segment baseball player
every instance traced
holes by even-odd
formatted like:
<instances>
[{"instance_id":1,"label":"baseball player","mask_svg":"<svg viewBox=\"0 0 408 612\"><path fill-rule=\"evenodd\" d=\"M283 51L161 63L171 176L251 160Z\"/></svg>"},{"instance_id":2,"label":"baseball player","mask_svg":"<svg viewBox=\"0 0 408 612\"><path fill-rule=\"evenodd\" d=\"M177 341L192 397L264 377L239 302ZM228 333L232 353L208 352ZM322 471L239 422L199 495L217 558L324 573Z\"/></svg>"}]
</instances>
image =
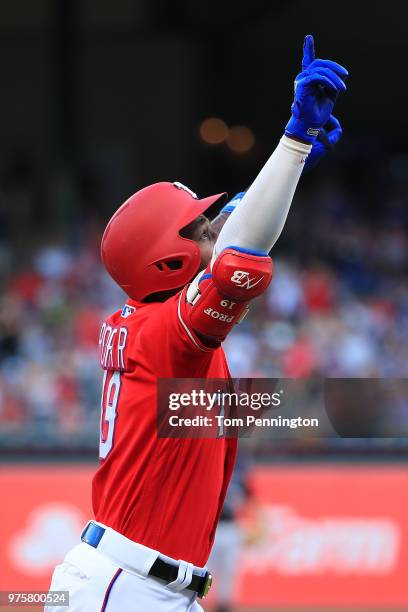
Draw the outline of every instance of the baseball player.
<instances>
[{"instance_id":1,"label":"baseball player","mask_svg":"<svg viewBox=\"0 0 408 612\"><path fill-rule=\"evenodd\" d=\"M84 527L80 542L54 571L51 590L69 590L71 612L198 612L202 609L197 600L207 594L212 579L206 566L235 460L237 439L180 439L158 438L156 428L157 378L229 378L229 371L221 343L245 313L252 300L266 290L272 278L272 262L269 254L282 230L306 160L322 128L327 125L339 93L345 91L346 69L333 61L315 59L313 37L305 37L302 71L296 78L292 115L277 147L245 194L223 210L223 219L213 226L211 221L223 207L226 193L200 199L181 183L159 183L143 188L128 199L111 218L102 237L101 254L107 271L129 297L125 305L103 323L99 343L103 380L100 433L100 465L93 480L93 506L95 518Z\"/></svg>"}]
</instances>

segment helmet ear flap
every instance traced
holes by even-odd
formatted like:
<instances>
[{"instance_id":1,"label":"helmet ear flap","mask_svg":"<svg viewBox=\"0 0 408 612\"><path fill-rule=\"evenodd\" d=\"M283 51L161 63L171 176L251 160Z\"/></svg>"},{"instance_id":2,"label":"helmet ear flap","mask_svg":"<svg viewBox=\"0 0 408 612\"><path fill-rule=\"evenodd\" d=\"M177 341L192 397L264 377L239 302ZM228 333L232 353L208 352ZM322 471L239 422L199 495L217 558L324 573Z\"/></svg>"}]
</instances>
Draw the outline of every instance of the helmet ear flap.
<instances>
[{"instance_id":1,"label":"helmet ear flap","mask_svg":"<svg viewBox=\"0 0 408 612\"><path fill-rule=\"evenodd\" d=\"M165 272L170 273L173 271L180 270L183 266L183 260L175 258L166 259L160 260L154 263L154 264L161 272Z\"/></svg>"},{"instance_id":2,"label":"helmet ear flap","mask_svg":"<svg viewBox=\"0 0 408 612\"><path fill-rule=\"evenodd\" d=\"M168 267L171 270L178 270L182 268L183 264L182 260L174 259L173 260L169 260L164 262L164 265Z\"/></svg>"}]
</instances>

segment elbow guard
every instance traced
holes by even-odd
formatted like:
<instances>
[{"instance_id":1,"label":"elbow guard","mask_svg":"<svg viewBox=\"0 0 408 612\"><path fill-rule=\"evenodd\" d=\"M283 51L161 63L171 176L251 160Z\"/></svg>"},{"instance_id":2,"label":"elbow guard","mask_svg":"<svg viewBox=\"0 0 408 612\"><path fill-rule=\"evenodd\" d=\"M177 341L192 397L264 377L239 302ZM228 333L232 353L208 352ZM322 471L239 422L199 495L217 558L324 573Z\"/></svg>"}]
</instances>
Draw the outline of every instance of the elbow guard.
<instances>
[{"instance_id":1,"label":"elbow guard","mask_svg":"<svg viewBox=\"0 0 408 612\"><path fill-rule=\"evenodd\" d=\"M193 330L203 335L221 341L225 338L234 325L242 321L248 310L248 305L250 301L264 292L271 282L273 269L271 258L267 254L232 246L223 250L214 262L211 272L210 266L194 280L187 291L188 313L189 324Z\"/></svg>"}]
</instances>

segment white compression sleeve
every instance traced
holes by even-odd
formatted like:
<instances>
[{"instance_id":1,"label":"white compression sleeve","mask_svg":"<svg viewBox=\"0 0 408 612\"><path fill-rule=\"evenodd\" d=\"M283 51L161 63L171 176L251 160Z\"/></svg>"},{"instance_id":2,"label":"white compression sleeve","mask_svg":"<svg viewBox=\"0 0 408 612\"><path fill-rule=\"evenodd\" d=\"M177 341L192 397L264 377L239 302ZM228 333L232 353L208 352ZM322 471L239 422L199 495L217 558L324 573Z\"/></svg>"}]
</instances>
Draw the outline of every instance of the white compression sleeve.
<instances>
[{"instance_id":1,"label":"white compression sleeve","mask_svg":"<svg viewBox=\"0 0 408 612\"><path fill-rule=\"evenodd\" d=\"M284 226L297 185L303 169L306 158L311 149L311 145L305 144L283 136L277 147L236 208L230 215L223 227L217 239L214 250L213 261L224 248L231 245L262 251L268 253L276 242Z\"/></svg>"}]
</instances>

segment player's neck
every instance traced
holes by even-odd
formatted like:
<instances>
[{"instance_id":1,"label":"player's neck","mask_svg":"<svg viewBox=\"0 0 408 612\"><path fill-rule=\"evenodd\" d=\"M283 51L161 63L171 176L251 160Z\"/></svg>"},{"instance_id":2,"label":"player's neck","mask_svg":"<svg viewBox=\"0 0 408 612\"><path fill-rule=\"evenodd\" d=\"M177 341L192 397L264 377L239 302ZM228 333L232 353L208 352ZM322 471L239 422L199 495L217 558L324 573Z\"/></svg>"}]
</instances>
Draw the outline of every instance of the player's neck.
<instances>
[{"instance_id":1,"label":"player's neck","mask_svg":"<svg viewBox=\"0 0 408 612\"><path fill-rule=\"evenodd\" d=\"M176 289L166 291L158 292L151 294L142 300L142 303L146 303L163 302L175 295L180 291L181 287Z\"/></svg>"}]
</instances>

